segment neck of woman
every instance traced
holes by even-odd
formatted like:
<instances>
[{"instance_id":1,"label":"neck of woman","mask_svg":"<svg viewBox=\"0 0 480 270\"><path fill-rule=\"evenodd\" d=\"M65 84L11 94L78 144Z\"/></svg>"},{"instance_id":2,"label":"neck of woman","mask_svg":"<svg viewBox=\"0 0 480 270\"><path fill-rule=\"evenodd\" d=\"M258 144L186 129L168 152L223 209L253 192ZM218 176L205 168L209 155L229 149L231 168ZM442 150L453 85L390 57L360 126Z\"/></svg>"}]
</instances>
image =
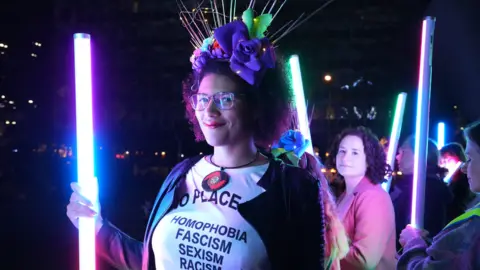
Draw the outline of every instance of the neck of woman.
<instances>
[{"instance_id":1,"label":"neck of woman","mask_svg":"<svg viewBox=\"0 0 480 270\"><path fill-rule=\"evenodd\" d=\"M249 163L253 161L256 157L258 151L253 140L247 140L243 142L239 142L233 145L219 146L214 147L214 152L211 158L212 162L221 167L235 167L244 165Z\"/></svg>"},{"instance_id":2,"label":"neck of woman","mask_svg":"<svg viewBox=\"0 0 480 270\"><path fill-rule=\"evenodd\" d=\"M360 182L365 176L366 175L361 175L363 176L356 176L348 177L344 177L346 189L345 190L346 195L348 195L352 193Z\"/></svg>"}]
</instances>

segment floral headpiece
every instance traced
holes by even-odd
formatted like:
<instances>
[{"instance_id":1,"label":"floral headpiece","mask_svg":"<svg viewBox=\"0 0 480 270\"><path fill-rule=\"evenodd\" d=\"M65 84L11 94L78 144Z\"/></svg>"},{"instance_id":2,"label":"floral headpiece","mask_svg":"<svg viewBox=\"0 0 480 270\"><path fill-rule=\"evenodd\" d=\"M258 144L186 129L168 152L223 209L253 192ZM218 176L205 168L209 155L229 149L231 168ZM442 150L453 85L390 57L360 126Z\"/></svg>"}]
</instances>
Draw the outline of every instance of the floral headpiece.
<instances>
[{"instance_id":1,"label":"floral headpiece","mask_svg":"<svg viewBox=\"0 0 480 270\"><path fill-rule=\"evenodd\" d=\"M230 0L230 7L226 7L223 0L219 3L215 0L210 0L210 7L200 7L189 11L183 3L179 2L180 14L180 20L191 36L191 42L195 49L190 59L193 69L200 72L205 64L212 59L230 62L230 69L252 86L258 86L262 79L267 69L275 68L275 56L274 45L287 34L299 26L309 18L335 0L330 0L304 19L300 16L297 20L289 22L274 34L269 34L267 30L276 16L285 4L286 0L274 11L277 0L271 6L269 0L259 16L255 16L254 6L256 1L251 0L247 9L243 13L240 20L235 17L236 9L236 0ZM213 24L208 23L213 20ZM273 36L278 36L273 40ZM228 15L225 10L229 11Z\"/></svg>"},{"instance_id":2,"label":"floral headpiece","mask_svg":"<svg viewBox=\"0 0 480 270\"><path fill-rule=\"evenodd\" d=\"M305 138L300 131L292 130L287 130L281 137L279 141L274 143L272 147L271 151L274 157L278 158L280 155L285 154L290 161L293 165L298 166L301 157L305 152L308 147L310 147L311 143L310 141L305 139Z\"/></svg>"}]
</instances>

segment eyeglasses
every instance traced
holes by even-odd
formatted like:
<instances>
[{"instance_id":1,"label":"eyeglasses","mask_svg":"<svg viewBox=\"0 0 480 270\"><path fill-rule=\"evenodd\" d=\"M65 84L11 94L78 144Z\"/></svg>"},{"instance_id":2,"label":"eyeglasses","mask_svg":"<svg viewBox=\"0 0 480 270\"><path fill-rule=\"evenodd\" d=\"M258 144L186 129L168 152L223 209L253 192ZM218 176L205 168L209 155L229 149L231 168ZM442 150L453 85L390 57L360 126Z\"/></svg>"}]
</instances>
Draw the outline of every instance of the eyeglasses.
<instances>
[{"instance_id":1,"label":"eyeglasses","mask_svg":"<svg viewBox=\"0 0 480 270\"><path fill-rule=\"evenodd\" d=\"M223 110L228 110L232 108L234 104L235 100L235 96L241 94L236 94L232 92L218 92L210 96L203 94L194 94L190 97L190 101L192 106L194 110L199 111L205 110L209 105L211 100L213 99L214 103L218 109Z\"/></svg>"}]
</instances>

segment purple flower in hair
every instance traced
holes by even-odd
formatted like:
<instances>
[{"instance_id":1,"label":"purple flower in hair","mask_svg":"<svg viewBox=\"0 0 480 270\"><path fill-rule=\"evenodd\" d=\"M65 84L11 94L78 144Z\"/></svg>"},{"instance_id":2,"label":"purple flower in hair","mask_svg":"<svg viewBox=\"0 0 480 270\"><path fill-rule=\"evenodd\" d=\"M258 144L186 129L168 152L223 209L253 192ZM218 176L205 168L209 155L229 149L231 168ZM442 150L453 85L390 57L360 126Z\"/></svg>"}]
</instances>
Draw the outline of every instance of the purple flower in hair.
<instances>
[{"instance_id":1,"label":"purple flower in hair","mask_svg":"<svg viewBox=\"0 0 480 270\"><path fill-rule=\"evenodd\" d=\"M248 40L239 42L233 52L233 57L237 59L239 61L245 63L258 58L262 49L262 45L260 40L258 39L254 39L252 40ZM260 69L256 66L256 70Z\"/></svg>"},{"instance_id":2,"label":"purple flower in hair","mask_svg":"<svg viewBox=\"0 0 480 270\"><path fill-rule=\"evenodd\" d=\"M275 56L273 48L267 38L257 39L259 38L250 39L247 27L242 21L234 21L216 29L214 33L214 37L215 41L209 46L207 51L203 51L199 54L195 53L191 59L193 69L199 72L209 59L222 59L230 61L230 68L242 78L251 85L257 86L260 82L267 68L275 68Z\"/></svg>"},{"instance_id":3,"label":"purple flower in hair","mask_svg":"<svg viewBox=\"0 0 480 270\"><path fill-rule=\"evenodd\" d=\"M224 59L226 60L230 58L230 56L224 52L220 46L215 42L214 44L210 45L209 46L207 51L201 51L197 49L191 57L190 61L192 62L192 69L197 70L195 71L200 72L203 67L207 62L208 60L213 59Z\"/></svg>"},{"instance_id":4,"label":"purple flower in hair","mask_svg":"<svg viewBox=\"0 0 480 270\"><path fill-rule=\"evenodd\" d=\"M195 71L200 71L207 62L211 57L209 52L201 52L200 55L197 56L193 55L191 60L192 62L192 69L197 70Z\"/></svg>"},{"instance_id":5,"label":"purple flower in hair","mask_svg":"<svg viewBox=\"0 0 480 270\"><path fill-rule=\"evenodd\" d=\"M225 53L222 49L218 47L219 48L212 48L210 52L211 54L211 58L216 59L229 59L230 57L229 55Z\"/></svg>"},{"instance_id":6,"label":"purple flower in hair","mask_svg":"<svg viewBox=\"0 0 480 270\"><path fill-rule=\"evenodd\" d=\"M232 58L230 60L230 68L250 84L253 85L258 84L263 76L267 68L275 68L275 59L274 52L267 38L255 39L239 42L233 52Z\"/></svg>"},{"instance_id":7,"label":"purple flower in hair","mask_svg":"<svg viewBox=\"0 0 480 270\"><path fill-rule=\"evenodd\" d=\"M234 21L215 30L214 35L220 46L227 54L231 55L230 62L231 69L251 85L258 85L260 82L267 68L275 68L275 58L274 51L268 39L267 38L257 39L258 38L250 39L247 27L242 21Z\"/></svg>"}]
</instances>

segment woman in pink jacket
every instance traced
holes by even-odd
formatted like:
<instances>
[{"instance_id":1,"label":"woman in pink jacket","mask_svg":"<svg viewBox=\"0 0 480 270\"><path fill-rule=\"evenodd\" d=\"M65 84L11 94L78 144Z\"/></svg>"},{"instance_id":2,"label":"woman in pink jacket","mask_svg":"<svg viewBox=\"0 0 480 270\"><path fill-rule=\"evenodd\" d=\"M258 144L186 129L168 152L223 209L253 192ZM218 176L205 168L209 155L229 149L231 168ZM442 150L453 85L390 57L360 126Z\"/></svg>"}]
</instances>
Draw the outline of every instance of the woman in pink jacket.
<instances>
[{"instance_id":1,"label":"woman in pink jacket","mask_svg":"<svg viewBox=\"0 0 480 270\"><path fill-rule=\"evenodd\" d=\"M385 175L391 171L386 162L386 157L377 137L368 129L363 127L344 130L335 140L331 154L335 153L330 160L330 165L338 170L341 186L337 192L337 209L339 217L343 222L350 241L350 249L348 254L341 262L341 270L358 269L371 269L386 270L395 269L396 263L396 240L394 210L389 194L383 190L380 184L384 181Z\"/></svg>"}]
</instances>

